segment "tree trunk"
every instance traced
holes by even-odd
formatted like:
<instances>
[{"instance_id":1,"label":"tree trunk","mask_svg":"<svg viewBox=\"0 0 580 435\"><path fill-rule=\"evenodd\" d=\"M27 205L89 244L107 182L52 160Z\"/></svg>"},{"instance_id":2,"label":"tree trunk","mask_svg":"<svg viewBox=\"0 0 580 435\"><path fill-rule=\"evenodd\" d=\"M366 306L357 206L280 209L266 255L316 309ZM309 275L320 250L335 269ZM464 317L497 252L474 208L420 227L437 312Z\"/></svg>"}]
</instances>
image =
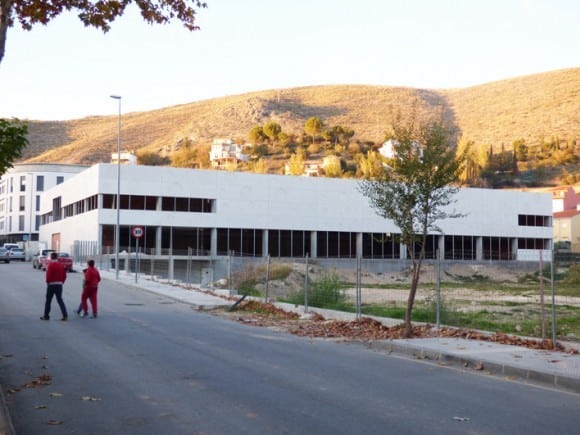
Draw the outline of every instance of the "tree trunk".
<instances>
[{"instance_id":1,"label":"tree trunk","mask_svg":"<svg viewBox=\"0 0 580 435\"><path fill-rule=\"evenodd\" d=\"M420 261L413 260L413 272L410 292L409 293L406 311L405 314L405 338L410 338L412 335L412 324L411 320L413 307L415 298L417 291L419 280L421 265Z\"/></svg>"},{"instance_id":2,"label":"tree trunk","mask_svg":"<svg viewBox=\"0 0 580 435\"><path fill-rule=\"evenodd\" d=\"M8 22L10 15L12 4L12 0L0 0L0 65L5 53L6 40L7 36Z\"/></svg>"}]
</instances>

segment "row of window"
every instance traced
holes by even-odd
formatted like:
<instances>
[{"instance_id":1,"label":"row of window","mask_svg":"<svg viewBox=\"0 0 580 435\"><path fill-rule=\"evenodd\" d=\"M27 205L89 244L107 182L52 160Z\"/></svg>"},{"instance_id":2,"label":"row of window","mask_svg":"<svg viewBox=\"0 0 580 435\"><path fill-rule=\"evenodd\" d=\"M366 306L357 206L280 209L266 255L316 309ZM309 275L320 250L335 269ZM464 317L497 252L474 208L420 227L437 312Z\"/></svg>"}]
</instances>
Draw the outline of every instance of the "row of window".
<instances>
[{"instance_id":1,"label":"row of window","mask_svg":"<svg viewBox=\"0 0 580 435\"><path fill-rule=\"evenodd\" d=\"M266 230L256 229L216 228L217 255L228 255L260 257L267 254L273 257L292 257L301 258L315 254L317 258L356 258L356 232L316 231L316 250L312 245L312 231L268 230L265 238ZM144 252L153 253L159 249L162 253L171 250L176 253L208 256L211 251L211 228L178 228L162 227L160 246L157 246L157 227L144 227L144 236L139 240L140 247ZM445 235L443 257L447 260L459 260L472 261L477 260L477 241L481 242L481 260L513 260L517 257L514 248L516 239L504 237L449 236ZM362 233L362 257L368 259L401 259L400 234ZM518 249L533 249L537 250L550 249L551 239L517 239ZM440 235L428 235L425 250L425 259L436 259ZM130 250L135 241L131 234L131 227L122 226L120 233L120 248ZM103 226L102 245L105 251L114 247L114 225ZM417 244L414 251L418 256L421 246ZM268 249L263 249L266 242Z\"/></svg>"},{"instance_id":2,"label":"row of window","mask_svg":"<svg viewBox=\"0 0 580 435\"><path fill-rule=\"evenodd\" d=\"M553 226L552 225L552 216L532 215L518 215L518 225L521 226L549 227Z\"/></svg>"},{"instance_id":3,"label":"row of window","mask_svg":"<svg viewBox=\"0 0 580 435\"><path fill-rule=\"evenodd\" d=\"M119 195L119 208L125 210L145 210L158 211L211 213L215 212L216 203L215 199L199 198L165 197L134 195ZM62 197L53 198L52 211L42 216L42 224L58 221L65 218L81 214L98 208L99 195L94 195L64 206L62 206ZM111 194L102 194L102 209L116 209L117 195Z\"/></svg>"}]
</instances>

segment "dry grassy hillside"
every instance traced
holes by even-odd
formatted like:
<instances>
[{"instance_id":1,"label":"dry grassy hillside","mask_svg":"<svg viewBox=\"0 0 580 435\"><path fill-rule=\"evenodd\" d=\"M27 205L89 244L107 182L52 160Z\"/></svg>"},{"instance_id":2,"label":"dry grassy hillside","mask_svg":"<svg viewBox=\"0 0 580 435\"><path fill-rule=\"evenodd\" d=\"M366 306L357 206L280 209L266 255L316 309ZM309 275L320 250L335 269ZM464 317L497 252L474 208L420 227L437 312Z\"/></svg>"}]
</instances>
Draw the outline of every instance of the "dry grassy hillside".
<instances>
[{"instance_id":1,"label":"dry grassy hillside","mask_svg":"<svg viewBox=\"0 0 580 435\"><path fill-rule=\"evenodd\" d=\"M127 113L122 115L122 146L124 150L144 150L157 152L164 156L170 155L180 140L187 138L200 145L209 144L215 137L228 137L245 141L251 128L272 121L278 122L286 133L301 133L305 121L312 116L320 117L328 126L343 125L356 130L354 140L373 141L378 142L382 140L394 113L408 111L413 104L420 106L420 111L430 112L441 110L458 131L477 143L500 146L502 142L509 145L515 139L524 138L534 143L543 135L580 138L580 68L576 68L502 81L464 89L439 91L408 88L354 85L305 87L256 92L202 101L146 112ZM117 115L105 117L90 117L72 121L54 122L30 122L30 144L22 160L33 161L89 164L110 159L110 153L117 149Z\"/></svg>"},{"instance_id":2,"label":"dry grassy hillside","mask_svg":"<svg viewBox=\"0 0 580 435\"><path fill-rule=\"evenodd\" d=\"M547 139L553 136L558 136L562 139L571 138L580 139L580 68L576 68L510 79L463 89L443 91L455 116L457 124L466 137L480 144L501 145L502 141L507 147L514 139L523 138L529 144L537 144L543 137Z\"/></svg>"}]
</instances>

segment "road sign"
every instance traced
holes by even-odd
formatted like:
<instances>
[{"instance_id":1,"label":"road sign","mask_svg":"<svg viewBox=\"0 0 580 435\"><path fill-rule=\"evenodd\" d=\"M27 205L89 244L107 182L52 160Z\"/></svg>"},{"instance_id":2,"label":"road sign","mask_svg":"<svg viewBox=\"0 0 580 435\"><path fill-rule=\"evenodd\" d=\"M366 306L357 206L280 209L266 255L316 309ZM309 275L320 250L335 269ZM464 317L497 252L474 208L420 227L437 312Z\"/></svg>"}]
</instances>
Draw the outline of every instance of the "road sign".
<instances>
[{"instance_id":1,"label":"road sign","mask_svg":"<svg viewBox=\"0 0 580 435\"><path fill-rule=\"evenodd\" d=\"M142 237L144 233L144 231L143 227L139 226L134 226L133 228L132 226L131 232L132 236L137 239Z\"/></svg>"}]
</instances>

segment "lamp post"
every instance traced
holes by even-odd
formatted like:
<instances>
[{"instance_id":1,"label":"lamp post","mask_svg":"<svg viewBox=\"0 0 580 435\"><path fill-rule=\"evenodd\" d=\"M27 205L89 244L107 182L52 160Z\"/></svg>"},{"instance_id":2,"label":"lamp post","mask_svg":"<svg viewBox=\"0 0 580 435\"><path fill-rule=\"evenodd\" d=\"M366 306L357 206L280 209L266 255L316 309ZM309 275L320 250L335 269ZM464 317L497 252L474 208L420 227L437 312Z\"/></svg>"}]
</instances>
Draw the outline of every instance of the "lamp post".
<instances>
[{"instance_id":1,"label":"lamp post","mask_svg":"<svg viewBox=\"0 0 580 435\"><path fill-rule=\"evenodd\" d=\"M34 208L33 201L33 189L34 173L27 173L27 175L30 175L30 187L29 185L30 193L29 214L28 239L27 254L32 261L31 246L32 229L33 223L33 206Z\"/></svg>"},{"instance_id":2,"label":"lamp post","mask_svg":"<svg viewBox=\"0 0 580 435\"><path fill-rule=\"evenodd\" d=\"M116 214L115 237L115 277L117 281L119 278L119 265L120 235L120 159L121 137L121 96L117 95L110 95L111 98L118 100L118 129L117 152L117 183L116 206Z\"/></svg>"}]
</instances>

